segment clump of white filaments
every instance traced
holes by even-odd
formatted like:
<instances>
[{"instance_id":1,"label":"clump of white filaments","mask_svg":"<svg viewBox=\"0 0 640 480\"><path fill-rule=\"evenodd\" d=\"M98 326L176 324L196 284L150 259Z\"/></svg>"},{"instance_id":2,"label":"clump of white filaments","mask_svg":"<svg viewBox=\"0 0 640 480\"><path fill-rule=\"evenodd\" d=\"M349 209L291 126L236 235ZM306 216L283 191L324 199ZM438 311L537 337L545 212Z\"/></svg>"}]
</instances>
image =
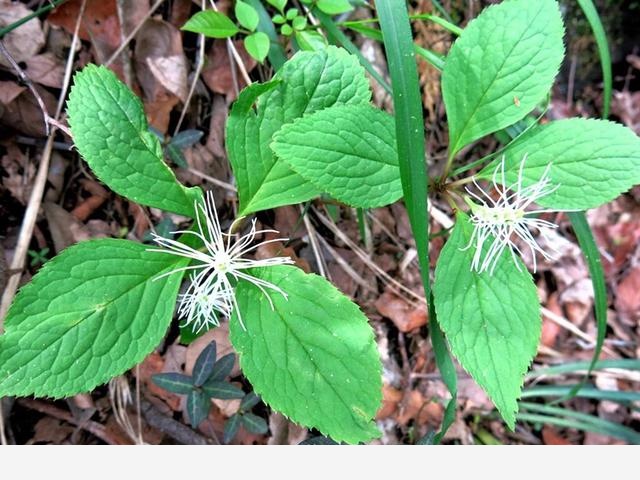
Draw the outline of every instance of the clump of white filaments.
<instances>
[{"instance_id":1,"label":"clump of white filaments","mask_svg":"<svg viewBox=\"0 0 640 480\"><path fill-rule=\"evenodd\" d=\"M235 294L235 287L238 281L247 281L256 286L267 298L273 310L274 306L269 290L281 295L286 299L287 295L280 287L250 274L247 269L294 264L290 257L277 257L265 259L248 259L242 257L253 252L261 245L288 240L284 238L277 238L266 240L253 244L258 235L278 232L274 230L256 230L256 219L252 220L249 232L240 236L232 233L234 226L242 217L235 220L226 233L222 232L212 193L207 191L205 202L195 202L196 220L196 229L192 230L171 232L175 234L194 235L204 244L204 248L199 250L179 241L153 234L154 241L162 248L149 251L171 254L193 260L193 264L178 268L158 276L157 279L180 272L191 271L189 279L190 283L185 293L180 296L178 315L185 325L191 325L196 333L206 328L219 325L219 314L228 317L235 311L241 326L245 329Z\"/></svg>"},{"instance_id":2,"label":"clump of white filaments","mask_svg":"<svg viewBox=\"0 0 640 480\"><path fill-rule=\"evenodd\" d=\"M530 229L536 229L542 237L547 238L551 230L556 229L557 225L551 222L537 218L540 214L557 210L543 209L526 210L533 204L556 191L560 185L552 185L549 173L552 164L548 164L537 182L523 188L523 173L526 160L526 154L520 164L516 182L507 187L504 155L494 171L492 178L492 184L498 195L497 200L480 187L474 177L473 182L480 194L476 194L467 188L466 191L474 200L466 199L471 209L471 219L474 229L469 243L464 249L475 248L471 270L480 273L487 271L492 275L504 250L508 247L517 269L521 270L520 262L516 254L522 256L522 252L515 242L515 238L519 238L532 252L534 273L537 269L536 252L548 261L554 261L554 256L542 248L531 233ZM484 243L490 244L487 250Z\"/></svg>"}]
</instances>

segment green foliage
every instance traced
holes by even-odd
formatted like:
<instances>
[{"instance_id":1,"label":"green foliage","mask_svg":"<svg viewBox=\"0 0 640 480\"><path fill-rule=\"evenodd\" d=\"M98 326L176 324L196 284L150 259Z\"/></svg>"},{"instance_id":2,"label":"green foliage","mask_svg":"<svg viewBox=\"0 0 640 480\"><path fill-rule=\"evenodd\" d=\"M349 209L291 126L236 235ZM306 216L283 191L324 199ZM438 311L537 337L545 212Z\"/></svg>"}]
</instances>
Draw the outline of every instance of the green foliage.
<instances>
[{"instance_id":1,"label":"green foliage","mask_svg":"<svg viewBox=\"0 0 640 480\"><path fill-rule=\"evenodd\" d=\"M295 267L280 266L267 269L257 269L253 274L276 285L288 294L287 300L278 294L272 295L273 309L262 298L263 294L251 284L240 281L236 294L239 307L243 314L246 329L242 328L234 315L230 324L230 337L235 349L239 352L242 369L256 391L265 402L294 421L315 428L337 440L356 443L380 436L372 420L381 402L381 367L372 330L365 317L355 305L322 277L305 273Z\"/></svg>"},{"instance_id":2,"label":"green foliage","mask_svg":"<svg viewBox=\"0 0 640 480\"><path fill-rule=\"evenodd\" d=\"M459 212L454 230L441 253L436 266L434 287L435 305L440 325L448 338L452 351L461 364L488 394L511 429L514 428L516 411L524 376L536 352L541 330L540 310L536 287L529 273L521 266L519 271L514 263L508 250L504 250L492 277L486 272L479 274L470 270L474 253L473 248L469 248L473 228L465 214Z\"/></svg>"},{"instance_id":3,"label":"green foliage","mask_svg":"<svg viewBox=\"0 0 640 480\"><path fill-rule=\"evenodd\" d=\"M148 252L144 245L124 240L103 239L84 242L66 249L43 267L28 285L22 288L11 306L5 321L6 333L0 337L0 396L29 395L58 397L69 396L88 391L139 363L161 341L171 320L181 275L174 275L154 280L159 275L187 263L183 260Z\"/></svg>"},{"instance_id":4,"label":"green foliage","mask_svg":"<svg viewBox=\"0 0 640 480\"><path fill-rule=\"evenodd\" d=\"M311 53L299 52L283 66L271 82L264 84L255 84L243 90L231 110L226 127L226 143L230 160L237 182L240 201L240 211L242 215L269 208L306 201L320 194L321 190L292 170L286 162L279 161L270 148L273 135L283 126L306 114L339 104L360 104L368 102L371 96L367 79L362 68L355 59L339 48L330 47L325 50Z\"/></svg>"},{"instance_id":5,"label":"green foliage","mask_svg":"<svg viewBox=\"0 0 640 480\"><path fill-rule=\"evenodd\" d=\"M520 161L527 156L523 172L523 187L537 182L547 165L551 165L549 173L553 185L558 185L557 190L539 201L540 205L555 209L580 210L594 208L611 200L640 182L640 138L629 129L619 124L603 120L574 118L536 126L520 137L504 151L507 182L511 184L517 180ZM479 174L485 178L491 177L498 158Z\"/></svg>"},{"instance_id":6,"label":"green foliage","mask_svg":"<svg viewBox=\"0 0 640 480\"><path fill-rule=\"evenodd\" d=\"M253 32L257 28L259 21L259 17L258 13L254 7L248 4L241 0L237 0L235 6L235 12L236 18L240 24L247 29Z\"/></svg>"},{"instance_id":7,"label":"green foliage","mask_svg":"<svg viewBox=\"0 0 640 480\"><path fill-rule=\"evenodd\" d=\"M270 43L269 37L264 32L255 32L245 38L244 43L245 48L252 57L259 62L263 62L269 53Z\"/></svg>"},{"instance_id":8,"label":"green foliage","mask_svg":"<svg viewBox=\"0 0 640 480\"><path fill-rule=\"evenodd\" d=\"M353 10L353 8L348 0L317 0L317 7L322 11L327 14L331 15L335 15L347 12Z\"/></svg>"},{"instance_id":9,"label":"green foliage","mask_svg":"<svg viewBox=\"0 0 640 480\"><path fill-rule=\"evenodd\" d=\"M283 12L284 8L287 4L287 0L266 0L269 4L276 8L278 11Z\"/></svg>"},{"instance_id":10,"label":"green foliage","mask_svg":"<svg viewBox=\"0 0 640 480\"><path fill-rule=\"evenodd\" d=\"M216 343L212 342L202 351L196 360L191 376L172 372L156 374L152 376L153 383L175 394L187 394L187 413L192 427L196 428L209 414L211 407L210 399L250 399L243 402L247 404L255 398L254 394L246 395L239 387L222 380L230 375L235 359L235 355L231 353L216 361Z\"/></svg>"},{"instance_id":11,"label":"green foliage","mask_svg":"<svg viewBox=\"0 0 640 480\"><path fill-rule=\"evenodd\" d=\"M204 10L193 15L182 28L182 30L202 34L208 37L217 38L226 38L231 37L239 32L239 28L224 14L210 10Z\"/></svg>"},{"instance_id":12,"label":"green foliage","mask_svg":"<svg viewBox=\"0 0 640 480\"><path fill-rule=\"evenodd\" d=\"M189 216L194 216L193 203L200 195L198 188L186 188L177 181L173 173L162 160L163 156L161 145L157 137L149 129L142 103L108 68L89 65L74 76L74 83L67 105L69 123L76 147L96 175L114 191L139 203Z\"/></svg>"},{"instance_id":13,"label":"green foliage","mask_svg":"<svg viewBox=\"0 0 640 480\"><path fill-rule=\"evenodd\" d=\"M306 115L285 126L278 131L271 146L276 156L285 161L304 178L343 202L356 207L371 208L393 203L402 196L395 137L395 122L390 115L369 105L342 105L325 109L310 115Z\"/></svg>"},{"instance_id":14,"label":"green foliage","mask_svg":"<svg viewBox=\"0 0 640 480\"><path fill-rule=\"evenodd\" d=\"M448 118L450 139L449 153L451 158L462 148L473 141L510 125L521 119L543 100L548 93L560 66L564 52L562 37L564 29L558 5L555 0L509 0L485 9L477 18L470 22L456 41L447 56L442 76L442 90Z\"/></svg>"}]
</instances>

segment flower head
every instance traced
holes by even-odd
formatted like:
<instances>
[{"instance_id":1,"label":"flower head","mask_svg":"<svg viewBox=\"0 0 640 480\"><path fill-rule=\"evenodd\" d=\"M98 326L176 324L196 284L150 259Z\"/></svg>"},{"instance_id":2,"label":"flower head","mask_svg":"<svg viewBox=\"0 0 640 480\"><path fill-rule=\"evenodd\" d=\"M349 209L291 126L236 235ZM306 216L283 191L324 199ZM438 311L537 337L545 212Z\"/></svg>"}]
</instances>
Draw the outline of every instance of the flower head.
<instances>
[{"instance_id":1,"label":"flower head","mask_svg":"<svg viewBox=\"0 0 640 480\"><path fill-rule=\"evenodd\" d=\"M480 193L479 195L466 188L467 192L473 199L466 199L471 209L471 221L474 227L471 240L465 249L475 247L471 270L480 273L487 271L492 275L505 248L509 248L512 257L517 268L521 268L516 253L522 256L522 252L515 242L515 238L520 238L532 253L534 273L537 267L536 252L541 254L545 260L554 260L553 256L540 247L530 230L535 229L545 238L552 229L558 228L554 223L537 218L538 214L554 211L547 209L527 210L532 204L556 191L560 185L552 185L549 175L551 164L547 165L539 180L527 187L522 187L523 173L526 158L526 154L521 161L516 182L508 187L505 174L505 156L497 166L492 177L492 183L499 196L496 200L480 187L474 177L473 182ZM491 243L483 256L484 246L487 242Z\"/></svg>"},{"instance_id":2,"label":"flower head","mask_svg":"<svg viewBox=\"0 0 640 480\"><path fill-rule=\"evenodd\" d=\"M192 324L194 331L199 331L206 327L219 325L219 314L229 317L234 310L237 314L240 324L244 327L235 295L235 288L237 281L244 280L253 284L266 296L272 308L274 307L268 290L272 290L286 298L287 294L276 285L251 275L247 270L252 268L291 264L294 262L288 257L277 257L259 260L242 258L264 244L286 240L282 238L272 239L253 244L256 236L266 233L279 233L274 230L256 230L256 219L252 220L249 232L239 237L231 232L241 217L235 220L226 233L222 232L212 193L207 191L205 202L195 202L196 220L196 228L192 230L171 232L175 234L194 235L205 245L200 249L195 249L184 243L153 234L154 241L163 248L149 251L171 254L193 260L192 264L160 275L156 279L179 272L190 271L190 284L186 292L180 296L179 317L185 321L185 325Z\"/></svg>"}]
</instances>

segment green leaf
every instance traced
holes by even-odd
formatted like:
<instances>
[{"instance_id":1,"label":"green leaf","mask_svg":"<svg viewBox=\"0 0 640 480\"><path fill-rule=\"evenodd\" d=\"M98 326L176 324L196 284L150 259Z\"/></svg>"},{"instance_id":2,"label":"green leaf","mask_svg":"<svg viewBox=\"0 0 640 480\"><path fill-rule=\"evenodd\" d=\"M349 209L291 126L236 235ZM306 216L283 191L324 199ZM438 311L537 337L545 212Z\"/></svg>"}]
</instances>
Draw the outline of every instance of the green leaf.
<instances>
[{"instance_id":1,"label":"green leaf","mask_svg":"<svg viewBox=\"0 0 640 480\"><path fill-rule=\"evenodd\" d=\"M268 425L264 419L255 415L251 413L246 413L241 416L241 421L246 430L252 433L257 434L263 434L267 433L268 429Z\"/></svg>"},{"instance_id":2,"label":"green leaf","mask_svg":"<svg viewBox=\"0 0 640 480\"><path fill-rule=\"evenodd\" d=\"M187 31L202 34L208 37L217 38L226 38L231 37L239 32L238 27L224 14L210 10L205 10L197 13L191 17L181 29Z\"/></svg>"},{"instance_id":3,"label":"green leaf","mask_svg":"<svg viewBox=\"0 0 640 480\"><path fill-rule=\"evenodd\" d=\"M230 322L230 340L239 353L242 370L264 402L294 421L306 426L315 428L337 440L354 443L367 441L380 435L372 420L381 403L381 367L372 330L359 308L323 278L290 266L277 266L252 270L252 275L276 285L288 294L288 299L277 293L272 293L273 311L260 290L251 283L240 281L235 295L247 330L242 328L235 313Z\"/></svg>"},{"instance_id":4,"label":"green leaf","mask_svg":"<svg viewBox=\"0 0 640 480\"><path fill-rule=\"evenodd\" d=\"M335 15L347 12L353 10L352 6L348 0L318 0L317 5L318 8L325 13L331 15Z\"/></svg>"},{"instance_id":5,"label":"green leaf","mask_svg":"<svg viewBox=\"0 0 640 480\"><path fill-rule=\"evenodd\" d=\"M248 53L256 60L261 63L264 61L269 52L270 42L268 35L262 32L256 32L244 38L244 46Z\"/></svg>"},{"instance_id":6,"label":"green leaf","mask_svg":"<svg viewBox=\"0 0 640 480\"><path fill-rule=\"evenodd\" d=\"M230 417L227 421L225 425L223 437L223 444L229 444L236 434L240 425L240 419L241 421L240 415L236 413Z\"/></svg>"},{"instance_id":7,"label":"green leaf","mask_svg":"<svg viewBox=\"0 0 640 480\"><path fill-rule=\"evenodd\" d=\"M222 399L242 399L246 394L239 388L229 383L220 381L207 381L202 387L203 391L211 398Z\"/></svg>"},{"instance_id":8,"label":"green leaf","mask_svg":"<svg viewBox=\"0 0 640 480\"><path fill-rule=\"evenodd\" d=\"M235 353L230 353L217 360L209 376L209 381L219 381L224 379L229 376L232 370L235 363Z\"/></svg>"},{"instance_id":9,"label":"green leaf","mask_svg":"<svg viewBox=\"0 0 640 480\"><path fill-rule=\"evenodd\" d=\"M174 274L155 280L159 275L186 265L188 260L147 251L144 245L125 240L99 239L80 243L67 249L45 264L32 281L21 289L9 311L5 323L6 333L0 337L0 396L39 396L62 397L89 391L142 361L162 339L171 320L182 275Z\"/></svg>"},{"instance_id":10,"label":"green leaf","mask_svg":"<svg viewBox=\"0 0 640 480\"><path fill-rule=\"evenodd\" d=\"M305 29L307 25L307 21L306 17L300 16L293 18L292 25L293 29L298 31L303 30Z\"/></svg>"},{"instance_id":11,"label":"green leaf","mask_svg":"<svg viewBox=\"0 0 640 480\"><path fill-rule=\"evenodd\" d=\"M506 248L491 277L487 271L481 274L470 271L475 246L466 249L471 239L473 227L465 214L459 212L455 227L438 260L435 273L434 296L439 323L448 339L453 353L464 368L487 393L496 406L509 427L513 429L524 375L536 353L541 331L539 303L536 287L530 274L521 266L519 271ZM485 254L489 247L487 241L484 246Z\"/></svg>"},{"instance_id":12,"label":"green leaf","mask_svg":"<svg viewBox=\"0 0 640 480\"><path fill-rule=\"evenodd\" d=\"M251 392L245 396L242 400L240 404L240 410L244 410L247 411L254 407L256 405L261 401L260 397L253 392Z\"/></svg>"},{"instance_id":13,"label":"green leaf","mask_svg":"<svg viewBox=\"0 0 640 480\"><path fill-rule=\"evenodd\" d=\"M315 31L305 30L301 31L295 31L295 37L296 41L301 49L305 51L320 51L324 50L327 46L325 38L319 33Z\"/></svg>"},{"instance_id":14,"label":"green leaf","mask_svg":"<svg viewBox=\"0 0 640 480\"><path fill-rule=\"evenodd\" d=\"M277 9L278 11L283 12L284 8L287 4L287 0L267 0L267 4L268 3Z\"/></svg>"},{"instance_id":15,"label":"green leaf","mask_svg":"<svg viewBox=\"0 0 640 480\"><path fill-rule=\"evenodd\" d=\"M152 375L153 382L160 387L168 391L179 394L188 394L195 388L191 377L179 373L169 372L167 373L161 373Z\"/></svg>"},{"instance_id":16,"label":"green leaf","mask_svg":"<svg viewBox=\"0 0 640 480\"><path fill-rule=\"evenodd\" d=\"M356 207L373 208L390 204L402 197L402 189L396 144L395 123L392 116L369 105L341 105L325 109L310 115L306 115L285 126L276 133L271 148L278 157L288 163L292 169L319 188L324 190L340 201Z\"/></svg>"},{"instance_id":17,"label":"green leaf","mask_svg":"<svg viewBox=\"0 0 640 480\"><path fill-rule=\"evenodd\" d=\"M192 427L196 429L201 422L208 416L211 406L211 401L206 395L201 392L193 389L187 396L187 408L186 410Z\"/></svg>"},{"instance_id":18,"label":"green leaf","mask_svg":"<svg viewBox=\"0 0 640 480\"><path fill-rule=\"evenodd\" d=\"M291 8L287 10L286 15L285 15L287 20L291 21L292 20L297 16L298 16L299 10L296 8Z\"/></svg>"},{"instance_id":19,"label":"green leaf","mask_svg":"<svg viewBox=\"0 0 640 480\"><path fill-rule=\"evenodd\" d=\"M235 14L238 21L241 25L251 31L253 31L257 28L259 21L259 17L258 13L255 8L241 0L237 0L235 7Z\"/></svg>"},{"instance_id":20,"label":"green leaf","mask_svg":"<svg viewBox=\"0 0 640 480\"><path fill-rule=\"evenodd\" d=\"M193 217L195 200L200 196L199 188L186 188L177 181L174 174L162 160L163 155L160 141L149 129L141 101L115 75L112 71L102 66L89 65L74 76L74 86L71 91L67 105L69 123L76 147L96 175L114 191L138 203Z\"/></svg>"},{"instance_id":21,"label":"green leaf","mask_svg":"<svg viewBox=\"0 0 640 480\"><path fill-rule=\"evenodd\" d=\"M204 384L211 375L216 361L216 343L214 341L205 347L196 360L193 370L193 384L198 387Z\"/></svg>"},{"instance_id":22,"label":"green leaf","mask_svg":"<svg viewBox=\"0 0 640 480\"><path fill-rule=\"evenodd\" d=\"M226 127L226 145L238 186L240 203L240 215L284 205L293 204L312 199L322 193L319 189L296 173L284 162L277 159L269 148L273 135L284 125L292 122L297 118L337 104L360 104L369 102L371 94L368 81L362 68L356 59L341 49L331 47L319 52L299 52L280 69L271 82L264 84L255 84L243 90L232 108ZM255 111L252 105L257 102Z\"/></svg>"},{"instance_id":23,"label":"green leaf","mask_svg":"<svg viewBox=\"0 0 640 480\"><path fill-rule=\"evenodd\" d=\"M449 153L452 158L459 150L473 141L510 125L525 117L549 92L564 56L563 37L564 29L558 5L555 0L510 0L487 8L466 27L449 52L442 75L443 96L449 123L450 143Z\"/></svg>"},{"instance_id":24,"label":"green leaf","mask_svg":"<svg viewBox=\"0 0 640 480\"><path fill-rule=\"evenodd\" d=\"M539 205L553 209L584 210L602 205L640 182L640 138L631 130L619 124L604 120L574 118L552 122L533 128L516 140L504 150L507 183L511 184L517 180L521 161L526 156L522 183L524 187L539 181L547 165L551 164L549 175L552 184L558 186L557 190L537 201ZM478 175L489 179L501 158L497 158Z\"/></svg>"}]
</instances>

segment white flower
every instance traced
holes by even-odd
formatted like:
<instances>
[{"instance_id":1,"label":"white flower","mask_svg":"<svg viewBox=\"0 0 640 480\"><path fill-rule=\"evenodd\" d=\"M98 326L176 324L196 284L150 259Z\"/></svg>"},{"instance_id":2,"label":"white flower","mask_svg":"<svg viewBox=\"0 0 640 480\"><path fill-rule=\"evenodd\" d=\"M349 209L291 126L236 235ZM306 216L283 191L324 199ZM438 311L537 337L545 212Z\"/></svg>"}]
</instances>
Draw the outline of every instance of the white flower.
<instances>
[{"instance_id":1,"label":"white flower","mask_svg":"<svg viewBox=\"0 0 640 480\"><path fill-rule=\"evenodd\" d=\"M276 285L251 275L246 270L252 268L291 264L295 263L288 257L277 257L259 260L241 258L264 244L286 240L282 238L269 239L253 245L256 236L265 233L279 233L274 230L256 230L256 219L252 221L250 231L236 239L236 235L232 233L234 225L243 217L234 220L227 233L222 232L212 193L207 191L205 202L195 202L197 228L192 231L177 231L171 233L192 235L198 238L205 246L198 251L186 244L154 234L153 239L163 249L148 249L151 251L170 254L191 259L196 263L184 267L178 268L156 277L158 279L178 272L191 271L190 284L185 294L181 295L178 316L185 321L185 325L192 324L194 331L199 331L210 325L219 326L218 313L228 317L236 310L241 325L244 326L235 295L235 284L240 280L248 281L264 292L273 310L274 306L268 291L273 290L287 299L287 294Z\"/></svg>"},{"instance_id":2,"label":"white flower","mask_svg":"<svg viewBox=\"0 0 640 480\"><path fill-rule=\"evenodd\" d=\"M467 192L479 203L466 199L471 209L471 221L474 227L470 242L463 250L475 247L471 270L480 273L487 271L492 275L505 248L509 248L516 267L521 269L516 253L522 256L522 252L514 241L514 237L520 238L531 251L533 259L533 268L535 273L537 267L536 252L549 261L555 257L541 248L530 231L531 228L536 229L545 238L551 230L558 226L548 221L536 218L537 215L555 210L543 209L526 210L527 208L538 200L551 194L558 189L559 185L552 185L549 175L551 164L547 165L539 180L527 187L522 187L523 172L526 159L526 154L520 164L517 181L509 187L506 186L505 167L505 156L493 172L492 183L499 196L496 200L481 188L474 178L473 183L482 195L475 194L467 188ZM483 257L483 250L485 242L491 243ZM500 172L500 183L496 180Z\"/></svg>"}]
</instances>

